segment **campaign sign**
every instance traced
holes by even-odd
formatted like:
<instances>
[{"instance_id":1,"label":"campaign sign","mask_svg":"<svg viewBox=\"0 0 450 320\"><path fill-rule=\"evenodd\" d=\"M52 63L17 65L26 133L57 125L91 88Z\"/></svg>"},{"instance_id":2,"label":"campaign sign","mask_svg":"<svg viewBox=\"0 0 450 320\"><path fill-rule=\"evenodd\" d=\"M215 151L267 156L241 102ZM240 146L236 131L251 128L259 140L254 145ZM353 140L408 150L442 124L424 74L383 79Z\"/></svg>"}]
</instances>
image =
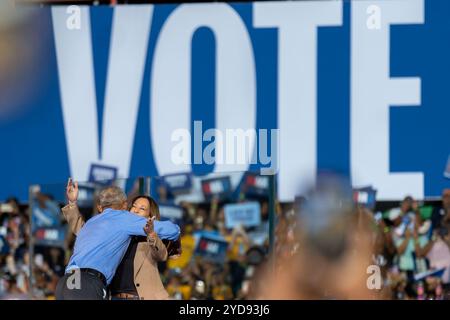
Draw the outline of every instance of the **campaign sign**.
<instances>
[{"instance_id":1,"label":"campaign sign","mask_svg":"<svg viewBox=\"0 0 450 320\"><path fill-rule=\"evenodd\" d=\"M181 207L174 205L160 205L159 208L160 212L161 220L170 220L175 223L179 224L180 221L182 221L183 213L183 211Z\"/></svg>"},{"instance_id":2,"label":"campaign sign","mask_svg":"<svg viewBox=\"0 0 450 320\"><path fill-rule=\"evenodd\" d=\"M90 168L89 177L89 182L93 182L100 185L107 186L111 184L113 180L117 179L117 171L118 171L116 167L108 166L97 164L92 164Z\"/></svg>"},{"instance_id":3,"label":"campaign sign","mask_svg":"<svg viewBox=\"0 0 450 320\"><path fill-rule=\"evenodd\" d=\"M65 249L65 244L66 228L39 228L34 232L35 240L35 245L54 247L57 247Z\"/></svg>"},{"instance_id":4,"label":"campaign sign","mask_svg":"<svg viewBox=\"0 0 450 320\"><path fill-rule=\"evenodd\" d=\"M240 224L245 227L250 227L257 226L261 223L260 216L260 206L259 202L245 202L247 203L229 204L225 205L224 209L225 217L225 223L226 227L231 229Z\"/></svg>"},{"instance_id":5,"label":"campaign sign","mask_svg":"<svg viewBox=\"0 0 450 320\"><path fill-rule=\"evenodd\" d=\"M175 174L167 175L163 177L164 183L172 194L176 195L188 193L190 192L192 185L192 174L190 173L185 173L181 174Z\"/></svg>"},{"instance_id":6,"label":"campaign sign","mask_svg":"<svg viewBox=\"0 0 450 320\"><path fill-rule=\"evenodd\" d=\"M92 207L94 204L94 195L95 191L94 187L89 186L85 185L79 185L79 193L77 201L78 206L81 207Z\"/></svg>"},{"instance_id":7,"label":"campaign sign","mask_svg":"<svg viewBox=\"0 0 450 320\"><path fill-rule=\"evenodd\" d=\"M377 191L370 186L368 187L361 188L355 189L353 191L353 197L354 203L361 204L367 208L371 209L372 211L375 207L376 201L376 195Z\"/></svg>"},{"instance_id":8,"label":"campaign sign","mask_svg":"<svg viewBox=\"0 0 450 320\"><path fill-rule=\"evenodd\" d=\"M445 177L450 179L450 157L449 155L446 168L444 174Z\"/></svg>"},{"instance_id":9,"label":"campaign sign","mask_svg":"<svg viewBox=\"0 0 450 320\"><path fill-rule=\"evenodd\" d=\"M217 197L222 200L228 197L231 193L231 181L230 177L226 176L227 177L223 177L201 180L202 190L206 201L210 201L213 197Z\"/></svg>"},{"instance_id":10,"label":"campaign sign","mask_svg":"<svg viewBox=\"0 0 450 320\"><path fill-rule=\"evenodd\" d=\"M195 255L203 257L203 259L218 263L222 263L225 261L228 244L225 240L221 240L217 238L208 237L204 235L202 235L199 240L196 247L195 251Z\"/></svg>"},{"instance_id":11,"label":"campaign sign","mask_svg":"<svg viewBox=\"0 0 450 320\"><path fill-rule=\"evenodd\" d=\"M414 280L417 281L421 281L427 278L428 277L434 277L441 278L443 275L446 269L447 268L439 268L441 269L436 269L430 270L420 273L414 275Z\"/></svg>"},{"instance_id":12,"label":"campaign sign","mask_svg":"<svg viewBox=\"0 0 450 320\"><path fill-rule=\"evenodd\" d=\"M6 255L8 254L10 249L7 240L2 236L0 236L0 254L2 255Z\"/></svg>"},{"instance_id":13,"label":"campaign sign","mask_svg":"<svg viewBox=\"0 0 450 320\"><path fill-rule=\"evenodd\" d=\"M267 176L261 176L257 174L249 172L247 174L246 172L244 179L242 189L247 195L254 196L266 196L268 195L269 183L269 177Z\"/></svg>"},{"instance_id":14,"label":"campaign sign","mask_svg":"<svg viewBox=\"0 0 450 320\"><path fill-rule=\"evenodd\" d=\"M253 244L259 246L263 246L269 236L269 234L268 232L264 232L255 231L251 232L248 232L248 236Z\"/></svg>"}]
</instances>

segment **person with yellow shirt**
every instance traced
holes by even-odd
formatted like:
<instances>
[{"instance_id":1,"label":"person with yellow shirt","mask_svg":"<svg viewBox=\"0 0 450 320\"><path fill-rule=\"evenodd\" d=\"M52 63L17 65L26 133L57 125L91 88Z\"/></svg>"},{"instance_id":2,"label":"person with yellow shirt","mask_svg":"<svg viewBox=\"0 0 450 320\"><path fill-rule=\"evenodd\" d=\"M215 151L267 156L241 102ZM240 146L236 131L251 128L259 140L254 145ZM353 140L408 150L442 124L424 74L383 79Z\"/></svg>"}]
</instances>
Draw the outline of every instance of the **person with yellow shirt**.
<instances>
[{"instance_id":1,"label":"person with yellow shirt","mask_svg":"<svg viewBox=\"0 0 450 320\"><path fill-rule=\"evenodd\" d=\"M170 297L175 300L189 300L191 297L191 293L192 289L191 285L182 283L180 275L176 275L176 276L171 277L169 284L167 286L167 290Z\"/></svg>"},{"instance_id":2,"label":"person with yellow shirt","mask_svg":"<svg viewBox=\"0 0 450 320\"><path fill-rule=\"evenodd\" d=\"M231 234L225 236L226 241L229 243L227 254L229 261L234 261L241 262L245 259L245 255L248 249L250 248L251 244L250 240L242 225L238 225L238 226L234 228Z\"/></svg>"},{"instance_id":3,"label":"person with yellow shirt","mask_svg":"<svg viewBox=\"0 0 450 320\"><path fill-rule=\"evenodd\" d=\"M233 298L233 294L230 286L226 283L224 278L225 278L224 274L217 274L213 277L212 282L212 296L214 300L229 300Z\"/></svg>"}]
</instances>

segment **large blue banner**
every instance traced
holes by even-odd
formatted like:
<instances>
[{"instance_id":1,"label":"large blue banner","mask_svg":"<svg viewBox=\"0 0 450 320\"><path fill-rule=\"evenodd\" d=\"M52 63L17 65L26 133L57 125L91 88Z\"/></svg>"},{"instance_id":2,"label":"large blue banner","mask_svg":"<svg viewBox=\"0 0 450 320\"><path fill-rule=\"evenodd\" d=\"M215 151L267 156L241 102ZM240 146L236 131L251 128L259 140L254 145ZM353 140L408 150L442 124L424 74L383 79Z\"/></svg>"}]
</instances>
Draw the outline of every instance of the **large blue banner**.
<instances>
[{"instance_id":1,"label":"large blue banner","mask_svg":"<svg viewBox=\"0 0 450 320\"><path fill-rule=\"evenodd\" d=\"M13 195L26 201L29 184L64 182L69 175L80 181L87 181L92 164L116 168L119 178L191 172L197 175L219 172L272 169L278 172L278 195L282 201L291 200L313 181L319 169L332 169L349 175L355 188L370 185L376 189L378 200L399 199L408 193L420 199L439 196L442 189L450 184L444 173L450 150L450 81L450 0L380 0L376 1L321 1L265 2L238 4L133 5L112 7L63 6L16 8L26 13L25 36L18 36L19 49L9 56L10 74L0 84L0 131L2 151L0 173L0 200ZM227 130L244 130L244 143L255 161L227 161L229 153L218 147L226 145ZM225 155L222 162L204 156L212 141L216 147L214 157Z\"/></svg>"}]
</instances>

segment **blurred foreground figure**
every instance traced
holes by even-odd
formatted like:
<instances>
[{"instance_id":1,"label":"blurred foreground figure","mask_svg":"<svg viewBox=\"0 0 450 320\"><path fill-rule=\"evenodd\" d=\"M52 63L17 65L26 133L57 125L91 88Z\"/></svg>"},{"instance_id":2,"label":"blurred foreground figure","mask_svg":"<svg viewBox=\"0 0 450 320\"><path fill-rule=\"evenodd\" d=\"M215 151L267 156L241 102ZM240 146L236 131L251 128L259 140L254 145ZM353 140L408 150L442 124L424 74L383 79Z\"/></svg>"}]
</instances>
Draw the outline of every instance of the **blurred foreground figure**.
<instances>
[{"instance_id":1,"label":"blurred foreground figure","mask_svg":"<svg viewBox=\"0 0 450 320\"><path fill-rule=\"evenodd\" d=\"M275 270L268 263L255 279L250 298L259 299L368 299L381 298L382 279L380 274L373 271L377 266L368 267L372 264L373 233L371 229L372 217L367 211L353 206L350 185L346 180L339 177L326 175L319 177L316 187L308 193L301 203L296 203L295 210L297 218L294 235L298 245L289 257L276 256Z\"/></svg>"},{"instance_id":2,"label":"blurred foreground figure","mask_svg":"<svg viewBox=\"0 0 450 320\"><path fill-rule=\"evenodd\" d=\"M37 6L27 6L21 5L24 1L0 0L0 7L0 119L0 123L6 123L21 116L32 108L42 107L36 101L49 83L47 76L43 77L40 70L49 70L51 61L47 47L53 42L52 31L41 16L46 13Z\"/></svg>"}]
</instances>

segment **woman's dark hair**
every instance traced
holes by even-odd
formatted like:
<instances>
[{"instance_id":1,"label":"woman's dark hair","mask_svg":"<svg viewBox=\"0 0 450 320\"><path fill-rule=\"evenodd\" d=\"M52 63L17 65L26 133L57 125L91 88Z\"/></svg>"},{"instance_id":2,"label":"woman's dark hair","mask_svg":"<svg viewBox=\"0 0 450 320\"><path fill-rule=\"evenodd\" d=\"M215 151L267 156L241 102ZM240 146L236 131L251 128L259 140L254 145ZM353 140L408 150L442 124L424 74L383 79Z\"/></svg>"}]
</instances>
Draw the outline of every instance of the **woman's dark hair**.
<instances>
[{"instance_id":1,"label":"woman's dark hair","mask_svg":"<svg viewBox=\"0 0 450 320\"><path fill-rule=\"evenodd\" d=\"M176 241L164 239L162 241L166 247L168 254L169 258L171 256L181 255L182 253L181 243L180 239L174 240Z\"/></svg>"},{"instance_id":2,"label":"woman's dark hair","mask_svg":"<svg viewBox=\"0 0 450 320\"><path fill-rule=\"evenodd\" d=\"M141 198L147 199L149 203L150 215L150 217L156 216L156 220L160 220L160 214L159 207L155 200L152 198L148 196L144 195L139 195L132 199L132 200L130 203L129 209L131 209L132 206L136 201L137 200Z\"/></svg>"}]
</instances>

